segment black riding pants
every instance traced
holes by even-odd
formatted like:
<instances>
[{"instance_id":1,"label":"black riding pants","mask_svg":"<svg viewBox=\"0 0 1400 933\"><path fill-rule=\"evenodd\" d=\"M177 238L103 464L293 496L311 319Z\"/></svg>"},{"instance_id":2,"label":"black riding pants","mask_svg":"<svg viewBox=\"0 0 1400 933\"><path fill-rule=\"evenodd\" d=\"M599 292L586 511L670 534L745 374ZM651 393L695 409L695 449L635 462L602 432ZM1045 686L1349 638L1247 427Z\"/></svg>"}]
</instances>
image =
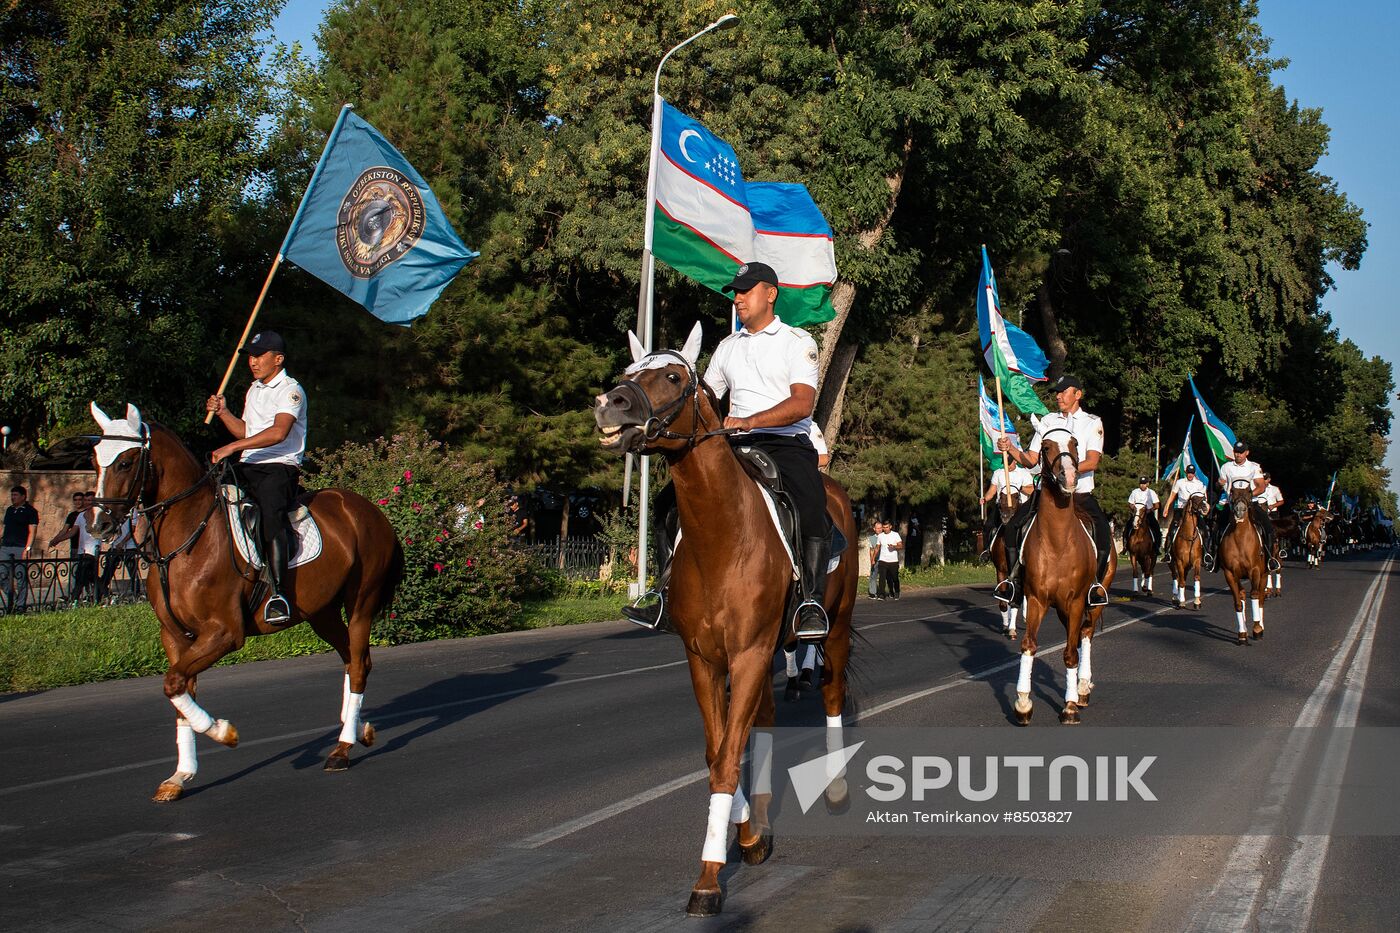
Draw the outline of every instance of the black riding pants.
<instances>
[{"instance_id":1,"label":"black riding pants","mask_svg":"<svg viewBox=\"0 0 1400 933\"><path fill-rule=\"evenodd\" d=\"M822 537L827 534L824 484L817 465L817 453L806 435L792 436L757 433L730 436L730 446L747 446L759 448L772 457L781 475L783 487L791 496L796 506L802 537Z\"/></svg>"},{"instance_id":2,"label":"black riding pants","mask_svg":"<svg viewBox=\"0 0 1400 933\"><path fill-rule=\"evenodd\" d=\"M287 513L293 505L296 496L299 470L296 466L275 463L261 464L240 463L238 469L246 488L259 508L260 518L260 534L264 547L268 546L275 536L287 528Z\"/></svg>"}]
</instances>

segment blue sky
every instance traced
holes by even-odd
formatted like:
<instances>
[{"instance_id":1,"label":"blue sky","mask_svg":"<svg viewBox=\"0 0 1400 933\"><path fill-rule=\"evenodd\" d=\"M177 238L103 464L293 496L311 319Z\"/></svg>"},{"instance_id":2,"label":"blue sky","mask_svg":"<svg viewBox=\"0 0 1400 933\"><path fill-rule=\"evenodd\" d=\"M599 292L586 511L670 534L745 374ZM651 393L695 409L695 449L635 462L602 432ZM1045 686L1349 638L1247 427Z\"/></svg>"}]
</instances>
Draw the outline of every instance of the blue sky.
<instances>
[{"instance_id":1,"label":"blue sky","mask_svg":"<svg viewBox=\"0 0 1400 933\"><path fill-rule=\"evenodd\" d=\"M1395 296L1400 295L1400 122L1400 4L1392 0L1349 0L1325 4L1315 0L1259 0L1259 20L1265 34L1273 40L1272 56L1291 60L1287 68L1274 75L1290 97L1305 107L1322 107L1324 122L1332 129L1331 146L1319 166L1362 211L1369 225L1369 246L1358 271L1331 270L1338 286L1321 301L1343 336L1352 339L1367 355L1380 355L1400 373L1400 322L1395 321ZM274 25L275 37L284 42L300 41L309 55L316 56L314 34L332 0L290 0ZM1385 463L1393 473L1392 489L1400 485L1400 443L1392 443ZM1391 436L1400 438L1399 423Z\"/></svg>"}]
</instances>

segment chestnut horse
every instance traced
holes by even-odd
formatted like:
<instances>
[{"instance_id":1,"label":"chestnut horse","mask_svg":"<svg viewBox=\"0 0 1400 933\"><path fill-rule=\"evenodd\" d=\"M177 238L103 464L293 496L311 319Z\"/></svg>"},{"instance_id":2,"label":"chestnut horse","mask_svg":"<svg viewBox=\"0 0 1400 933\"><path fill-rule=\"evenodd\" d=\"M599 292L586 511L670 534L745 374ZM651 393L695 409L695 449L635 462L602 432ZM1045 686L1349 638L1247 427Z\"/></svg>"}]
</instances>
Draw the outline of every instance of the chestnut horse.
<instances>
[{"instance_id":1,"label":"chestnut horse","mask_svg":"<svg viewBox=\"0 0 1400 933\"><path fill-rule=\"evenodd\" d=\"M1325 509L1319 509L1308 523L1304 532L1304 539L1307 555L1308 563L1316 569L1321 567L1327 548L1327 535L1326 526L1332 515Z\"/></svg>"},{"instance_id":2,"label":"chestnut horse","mask_svg":"<svg viewBox=\"0 0 1400 933\"><path fill-rule=\"evenodd\" d=\"M1237 645L1245 645L1247 641L1243 591L1245 581L1249 581L1251 606L1254 624L1252 631L1254 639L1262 639L1264 634L1263 605L1266 595L1267 558L1260 530L1255 527L1251 506L1253 486L1250 480L1235 480L1230 490L1229 507L1232 523L1221 542L1217 566L1223 573L1233 595L1237 620Z\"/></svg>"},{"instance_id":3,"label":"chestnut horse","mask_svg":"<svg viewBox=\"0 0 1400 933\"><path fill-rule=\"evenodd\" d=\"M1157 558L1157 550L1150 525L1147 519L1150 507L1139 505L1135 505L1133 510L1125 540L1125 549L1130 559L1130 566L1133 576L1132 588L1134 593L1142 592L1152 594L1152 578Z\"/></svg>"},{"instance_id":4,"label":"chestnut horse","mask_svg":"<svg viewBox=\"0 0 1400 933\"><path fill-rule=\"evenodd\" d=\"M1031 674L1036 653L1039 626L1048 609L1053 606L1068 631L1063 658L1066 666L1066 701L1059 722L1071 725L1080 721L1078 709L1087 705L1092 687L1090 659L1093 630L1103 612L1103 606L1089 608L1086 601L1097 570L1097 554L1090 516L1075 505L1074 494L1079 464L1077 441L1067 429L1055 428L1044 433L1040 454L1043 467L1037 510L1020 549L1024 566L1025 634L1022 640L1015 712L1018 725L1029 725L1033 709L1030 699ZM1115 574L1115 561L1110 559L1101 583L1107 591Z\"/></svg>"},{"instance_id":5,"label":"chestnut horse","mask_svg":"<svg viewBox=\"0 0 1400 933\"><path fill-rule=\"evenodd\" d=\"M739 785L741 760L752 727L772 727L775 709L770 668L775 649L790 637L791 624L784 611L795 570L756 483L748 476L726 439L715 401L695 370L702 337L697 323L680 354L670 350L647 354L632 335L633 364L616 387L597 398L594 413L603 447L615 452L661 453L666 457L676 497L681 536L672 558L668 600L671 621L686 650L692 684L704 724L710 792L709 817L701 856L702 866L686 909L693 917L718 914L723 903L718 874L726 861L729 824L738 823L738 838L744 862L758 865L772 853L772 838L766 815L771 792L762 763L764 734L755 734L754 800L751 810ZM857 548L850 546L828 578L824 602L830 621L821 680L829 747L839 749L851 643L851 616L857 592ZM828 476L823 476L828 514L850 542L856 542L853 512L845 491ZM838 773L827 793L827 804L835 810L849 804L847 781Z\"/></svg>"},{"instance_id":6,"label":"chestnut horse","mask_svg":"<svg viewBox=\"0 0 1400 933\"><path fill-rule=\"evenodd\" d=\"M1202 603L1200 590L1204 541L1201 524L1210 511L1205 495L1198 494L1192 496L1184 508L1170 547L1173 582L1173 603L1179 608L1185 608L1187 597L1186 592L1188 575L1194 575L1194 608L1199 609Z\"/></svg>"},{"instance_id":7,"label":"chestnut horse","mask_svg":"<svg viewBox=\"0 0 1400 933\"><path fill-rule=\"evenodd\" d=\"M1001 523L995 531L993 540L988 550L995 571L997 585L1008 578L1010 567L1004 539L1006 526L1023 500L1023 496L1018 492L1013 491L1007 495L998 496L996 506L999 510ZM997 600L1001 617L1003 634L1009 639L1015 640L1017 621L1020 610L1020 606Z\"/></svg>"},{"instance_id":8,"label":"chestnut horse","mask_svg":"<svg viewBox=\"0 0 1400 933\"><path fill-rule=\"evenodd\" d=\"M169 661L163 690L177 710L178 768L155 790L154 801L179 800L198 770L194 733L201 733L230 748L238 744L238 731L228 720L214 719L195 702L196 677L251 636L275 632L248 603L259 575L236 556L225 502L214 471L199 462L170 429L142 421L139 411L129 404L124 418L109 418L94 402L90 409L102 432L94 448L98 514L92 530L100 540L111 540L128 516L146 518L150 531L141 546L150 565L145 588L161 627L161 639ZM304 499L321 532L323 549L317 558L289 572L286 589L295 619L308 621L316 633L337 651L346 667L341 709L342 732L324 767L328 771L345 770L353 743L373 744L374 728L359 716L368 675L370 628L377 614L388 605L404 565L396 534L381 510L354 492L327 488Z\"/></svg>"}]
</instances>

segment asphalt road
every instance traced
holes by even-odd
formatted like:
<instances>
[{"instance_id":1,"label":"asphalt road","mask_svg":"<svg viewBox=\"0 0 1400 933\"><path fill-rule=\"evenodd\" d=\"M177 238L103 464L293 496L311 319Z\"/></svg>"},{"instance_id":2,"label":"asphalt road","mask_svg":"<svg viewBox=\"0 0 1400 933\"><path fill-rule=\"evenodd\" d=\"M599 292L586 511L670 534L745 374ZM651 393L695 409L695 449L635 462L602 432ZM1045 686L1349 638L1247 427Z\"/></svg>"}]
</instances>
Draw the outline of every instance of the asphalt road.
<instances>
[{"instance_id":1,"label":"asphalt road","mask_svg":"<svg viewBox=\"0 0 1400 933\"><path fill-rule=\"evenodd\" d=\"M1394 930L1400 899L1390 870L1400 859L1400 835L1279 835L1281 814L1324 805L1343 818L1396 815L1389 787L1333 800L1300 799L1304 773L1339 765L1311 747L1264 747L1249 775L1200 774L1202 813L1246 814L1249 830L1235 835L1139 835L1132 830L1087 836L780 836L766 865L727 865L725 914L691 921L682 914L698 865L708 798L700 724L679 641L616 622L377 650L364 711L380 732L374 749L356 749L349 772L328 775L319 769L336 736L342 672L332 656L237 666L200 676L200 703L240 727L242 743L230 751L200 737L200 778L182 802L157 806L148 797L174 766L174 715L155 677L0 698L0 928L20 930L784 930ZM1233 611L1212 574L1201 611L1173 611L1162 598L1127 601L1121 585L1094 648L1096 692L1083 726L1298 726L1336 722L1383 727L1400 725L1400 643L1388 552L1329 561L1319 572L1288 564L1284 598L1267 603L1267 638L1244 649L1233 646ZM861 727L974 727L1026 735L1007 719L1016 676L1015 648L1000 636L987 587L907 592L901 601L858 602L859 674L851 711ZM1050 619L1043 631L1032 729L1064 730L1055 717L1062 626ZM820 724L819 698L809 693L796 704L779 703L780 724Z\"/></svg>"}]
</instances>

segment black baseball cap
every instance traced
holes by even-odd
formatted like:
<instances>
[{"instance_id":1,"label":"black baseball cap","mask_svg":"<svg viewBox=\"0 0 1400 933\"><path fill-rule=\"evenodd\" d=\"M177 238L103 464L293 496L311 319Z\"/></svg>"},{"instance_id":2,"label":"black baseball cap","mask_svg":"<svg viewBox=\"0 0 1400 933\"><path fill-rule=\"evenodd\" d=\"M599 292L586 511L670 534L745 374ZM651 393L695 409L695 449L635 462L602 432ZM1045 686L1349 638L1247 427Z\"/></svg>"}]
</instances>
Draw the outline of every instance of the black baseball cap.
<instances>
[{"instance_id":1,"label":"black baseball cap","mask_svg":"<svg viewBox=\"0 0 1400 933\"><path fill-rule=\"evenodd\" d=\"M1196 468L1194 464L1187 464L1185 471L1186 473L1191 474L1196 472Z\"/></svg>"},{"instance_id":2,"label":"black baseball cap","mask_svg":"<svg viewBox=\"0 0 1400 933\"><path fill-rule=\"evenodd\" d=\"M247 344L240 348L239 352L254 355L258 355L270 351L286 354L286 343L278 333L271 331L262 331L255 334Z\"/></svg>"},{"instance_id":3,"label":"black baseball cap","mask_svg":"<svg viewBox=\"0 0 1400 933\"><path fill-rule=\"evenodd\" d=\"M735 292L746 291L760 283L767 283L777 287L779 283L778 276L771 266L761 262L751 262L739 267L732 281L721 288L723 292Z\"/></svg>"},{"instance_id":4,"label":"black baseball cap","mask_svg":"<svg viewBox=\"0 0 1400 933\"><path fill-rule=\"evenodd\" d=\"M1151 482L1147 476L1140 476L1138 483L1142 484Z\"/></svg>"},{"instance_id":5,"label":"black baseball cap","mask_svg":"<svg viewBox=\"0 0 1400 933\"><path fill-rule=\"evenodd\" d=\"M1232 448L1235 453L1245 453L1249 451L1249 446L1242 441L1236 441Z\"/></svg>"},{"instance_id":6,"label":"black baseball cap","mask_svg":"<svg viewBox=\"0 0 1400 933\"><path fill-rule=\"evenodd\" d=\"M1082 382L1074 375L1063 375L1050 386L1050 391L1054 394L1069 388L1074 388L1084 391Z\"/></svg>"}]
</instances>

